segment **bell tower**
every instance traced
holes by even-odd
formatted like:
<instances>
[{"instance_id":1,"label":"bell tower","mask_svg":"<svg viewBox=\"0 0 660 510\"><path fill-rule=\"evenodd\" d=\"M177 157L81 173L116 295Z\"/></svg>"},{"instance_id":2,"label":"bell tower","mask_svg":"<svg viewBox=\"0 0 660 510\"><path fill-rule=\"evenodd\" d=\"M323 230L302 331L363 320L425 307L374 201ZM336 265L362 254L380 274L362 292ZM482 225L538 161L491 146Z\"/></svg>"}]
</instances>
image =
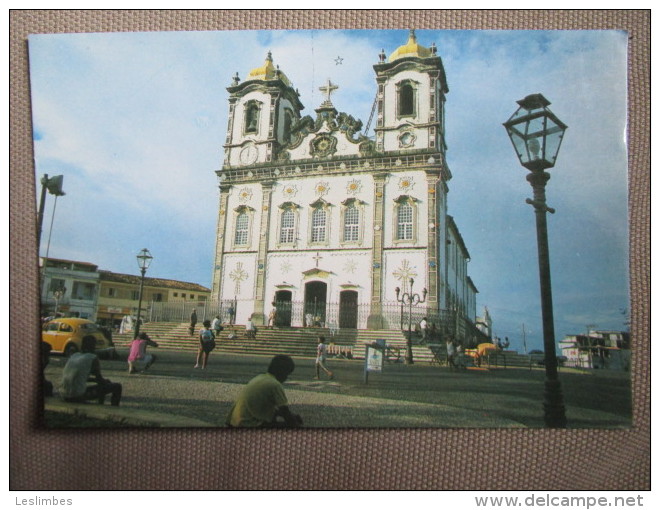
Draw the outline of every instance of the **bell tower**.
<instances>
[{"instance_id":1,"label":"bell tower","mask_svg":"<svg viewBox=\"0 0 660 510\"><path fill-rule=\"evenodd\" d=\"M269 52L263 65L250 71L245 80L241 81L237 72L232 81L232 85L227 88L229 94L229 111L224 163L224 167L239 167L270 162L275 158L280 146L287 144L290 138L290 129L293 123L300 118L303 107L299 99L299 94L285 74L273 62L272 54Z\"/></svg>"},{"instance_id":2,"label":"bell tower","mask_svg":"<svg viewBox=\"0 0 660 510\"><path fill-rule=\"evenodd\" d=\"M377 150L382 152L397 151L416 151L425 150L444 153L446 149L444 133L445 126L444 119L445 96L448 90L444 68L434 44L427 48L419 44L414 30L410 30L407 43L399 47L387 58L383 50L379 57L380 62L374 66L377 84L377 120L375 128Z\"/></svg>"}]
</instances>

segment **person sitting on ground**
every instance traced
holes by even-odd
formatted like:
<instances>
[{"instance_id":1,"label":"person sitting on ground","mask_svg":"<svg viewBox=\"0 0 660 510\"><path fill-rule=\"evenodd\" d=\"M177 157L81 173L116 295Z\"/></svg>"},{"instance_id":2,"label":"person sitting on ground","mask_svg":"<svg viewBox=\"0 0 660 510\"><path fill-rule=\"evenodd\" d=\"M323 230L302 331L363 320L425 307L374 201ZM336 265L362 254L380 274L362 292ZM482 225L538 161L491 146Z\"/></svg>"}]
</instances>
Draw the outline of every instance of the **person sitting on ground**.
<instances>
[{"instance_id":1,"label":"person sitting on ground","mask_svg":"<svg viewBox=\"0 0 660 510\"><path fill-rule=\"evenodd\" d=\"M158 347L158 343L154 342L145 332L141 332L131 343L128 358L129 375L142 371L146 370L156 361L156 356L147 353L146 350L147 346Z\"/></svg>"},{"instance_id":2,"label":"person sitting on ground","mask_svg":"<svg viewBox=\"0 0 660 510\"><path fill-rule=\"evenodd\" d=\"M317 357L315 362L316 370L316 375L315 379L320 379L320 371L321 369L328 375L329 379L334 379L334 374L325 365L326 359L327 347L325 343L325 339L322 335L318 337L317 352Z\"/></svg>"},{"instance_id":3,"label":"person sitting on ground","mask_svg":"<svg viewBox=\"0 0 660 510\"><path fill-rule=\"evenodd\" d=\"M243 388L231 409L226 420L226 426L231 427L260 427L264 428L281 427L302 427L302 420L300 416L291 412L288 406L288 401L284 391L283 384L296 367L290 355L277 355L272 358L268 368L267 373L256 376Z\"/></svg>"},{"instance_id":4,"label":"person sitting on ground","mask_svg":"<svg viewBox=\"0 0 660 510\"><path fill-rule=\"evenodd\" d=\"M96 344L95 336L87 335L82 338L81 352L74 353L68 360L63 370L60 388L60 395L66 402L84 402L88 400L97 400L98 404L103 405L106 394L111 394L111 406L118 406L122 395L122 385L111 381L102 377L98 356L94 353ZM94 384L87 385L88 381Z\"/></svg>"},{"instance_id":5,"label":"person sitting on ground","mask_svg":"<svg viewBox=\"0 0 660 510\"><path fill-rule=\"evenodd\" d=\"M194 368L200 368L200 359L202 362L201 368L205 370L210 353L216 346L214 333L211 329L211 322L208 320L203 320L203 327L199 333L199 340L200 344L197 355L196 362Z\"/></svg>"}]
</instances>

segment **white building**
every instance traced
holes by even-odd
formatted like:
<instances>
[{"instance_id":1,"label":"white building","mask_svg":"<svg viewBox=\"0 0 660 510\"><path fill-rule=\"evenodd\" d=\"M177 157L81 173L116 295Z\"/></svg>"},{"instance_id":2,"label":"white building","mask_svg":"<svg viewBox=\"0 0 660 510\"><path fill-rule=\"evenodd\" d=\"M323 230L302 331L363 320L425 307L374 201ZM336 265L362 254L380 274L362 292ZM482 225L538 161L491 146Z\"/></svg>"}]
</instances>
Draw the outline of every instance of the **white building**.
<instances>
[{"instance_id":1,"label":"white building","mask_svg":"<svg viewBox=\"0 0 660 510\"><path fill-rule=\"evenodd\" d=\"M250 314L261 324L276 300L281 325L335 324L345 328L399 328L400 308L395 291L409 292L412 277L414 294L427 289L426 302L415 309L441 324L448 311L459 310L462 318L474 323L476 288L467 274L468 251L452 218L447 213L447 192L451 173L446 161L444 109L448 89L443 64L433 45L429 49L419 44L412 30L408 41L387 58L383 52L374 66L376 91L374 139L361 135L362 122L336 110L331 95L342 91L330 80L320 89L326 97L313 116L304 116L299 94L269 53L263 66L252 70L242 82L237 74L229 91L229 115L223 167L218 172L220 193L215 260L212 282L212 300L237 299L237 323L243 323Z\"/></svg>"},{"instance_id":2,"label":"white building","mask_svg":"<svg viewBox=\"0 0 660 510\"><path fill-rule=\"evenodd\" d=\"M630 340L629 333L620 331L599 331L593 330L584 335L568 335L558 343L563 355L567 358L566 365L575 367L620 370L629 371L631 362Z\"/></svg>"},{"instance_id":3,"label":"white building","mask_svg":"<svg viewBox=\"0 0 660 510\"><path fill-rule=\"evenodd\" d=\"M41 288L41 313L43 317L49 316L57 312L70 316L79 317L96 321L99 281L99 274L98 267L91 263L49 258L40 258L41 274L42 279Z\"/></svg>"}]
</instances>

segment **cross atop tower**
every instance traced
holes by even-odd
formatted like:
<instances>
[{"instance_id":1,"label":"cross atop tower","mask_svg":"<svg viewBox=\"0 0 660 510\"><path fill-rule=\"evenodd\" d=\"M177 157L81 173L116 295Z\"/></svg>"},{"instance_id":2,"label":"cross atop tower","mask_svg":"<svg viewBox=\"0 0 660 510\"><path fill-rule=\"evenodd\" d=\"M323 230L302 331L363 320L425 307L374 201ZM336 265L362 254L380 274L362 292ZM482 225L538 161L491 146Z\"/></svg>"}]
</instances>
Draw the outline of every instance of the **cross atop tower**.
<instances>
[{"instance_id":1,"label":"cross atop tower","mask_svg":"<svg viewBox=\"0 0 660 510\"><path fill-rule=\"evenodd\" d=\"M337 85L333 84L329 78L328 79L326 85L319 87L319 90L324 93L325 97L325 102L324 100L323 106L332 106L331 100L331 96L332 92L333 92L339 88Z\"/></svg>"}]
</instances>

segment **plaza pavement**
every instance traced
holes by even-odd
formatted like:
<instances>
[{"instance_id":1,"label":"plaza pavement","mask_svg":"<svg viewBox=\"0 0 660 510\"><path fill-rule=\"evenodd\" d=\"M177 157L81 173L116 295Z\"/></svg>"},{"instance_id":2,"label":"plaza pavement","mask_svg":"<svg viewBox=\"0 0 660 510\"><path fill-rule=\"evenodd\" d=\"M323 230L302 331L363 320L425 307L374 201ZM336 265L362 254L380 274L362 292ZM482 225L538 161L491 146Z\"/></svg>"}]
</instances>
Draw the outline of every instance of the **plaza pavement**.
<instances>
[{"instance_id":1,"label":"plaza pavement","mask_svg":"<svg viewBox=\"0 0 660 510\"><path fill-rule=\"evenodd\" d=\"M329 362L336 375L336 380L314 380L314 359L297 358L295 372L284 386L291 408L303 417L306 427L384 427L499 428L543 427L541 401L543 370L498 369L490 371L456 373L446 368L420 363L413 366L386 365L383 374L371 374L368 386L363 383L363 361L338 360ZM213 356L206 371L191 369L190 354L162 353L160 360L147 373L128 375L124 361L102 361L103 376L123 385L123 397L119 407L64 403L57 396L46 400L45 409L115 422L121 426L171 427L223 427L228 412L239 391L252 376L263 371L270 357L243 356L221 354ZM627 412L611 403L616 400L611 388L605 389L600 396L593 391L598 385L596 379L607 374L580 374L568 372L563 384L570 427L629 427ZM55 383L59 380L65 359L56 357L46 369L46 377ZM618 385L624 380L622 375L611 376Z\"/></svg>"}]
</instances>

